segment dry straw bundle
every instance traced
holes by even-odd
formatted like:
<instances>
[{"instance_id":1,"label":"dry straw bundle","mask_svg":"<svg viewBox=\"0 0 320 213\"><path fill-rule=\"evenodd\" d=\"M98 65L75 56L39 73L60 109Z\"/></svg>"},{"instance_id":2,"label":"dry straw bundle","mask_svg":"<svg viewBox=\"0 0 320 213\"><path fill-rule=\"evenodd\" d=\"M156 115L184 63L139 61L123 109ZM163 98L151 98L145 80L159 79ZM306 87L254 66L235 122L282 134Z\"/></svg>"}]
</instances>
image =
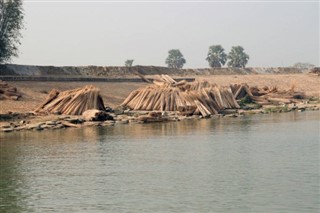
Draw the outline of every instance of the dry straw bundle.
<instances>
[{"instance_id":1,"label":"dry straw bundle","mask_svg":"<svg viewBox=\"0 0 320 213\"><path fill-rule=\"evenodd\" d=\"M85 87L72 90L68 90L63 92L60 92L55 89L50 92L47 98L34 112L47 113L55 113L73 115L81 115L85 111L91 109L105 110L104 104L102 98L99 93L99 89L95 87L90 85Z\"/></svg>"},{"instance_id":2,"label":"dry straw bundle","mask_svg":"<svg viewBox=\"0 0 320 213\"><path fill-rule=\"evenodd\" d=\"M134 91L127 97L121 105L129 108L135 110L160 111L180 111L181 113L190 115L195 114L199 114L206 116L219 113L222 110L229 108L239 108L238 104L234 98L230 87L223 87L210 84L207 82L195 82L189 83L185 81L177 82L168 75L161 75L154 80L154 84Z\"/></svg>"}]
</instances>

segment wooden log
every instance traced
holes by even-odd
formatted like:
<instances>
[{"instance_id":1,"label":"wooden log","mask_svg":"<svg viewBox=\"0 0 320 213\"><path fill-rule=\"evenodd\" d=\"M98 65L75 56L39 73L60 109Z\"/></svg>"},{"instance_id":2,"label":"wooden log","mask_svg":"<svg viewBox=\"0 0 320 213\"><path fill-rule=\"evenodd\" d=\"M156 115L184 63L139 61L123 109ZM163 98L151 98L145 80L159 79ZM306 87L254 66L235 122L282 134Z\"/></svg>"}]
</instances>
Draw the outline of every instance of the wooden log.
<instances>
[{"instance_id":1,"label":"wooden log","mask_svg":"<svg viewBox=\"0 0 320 213\"><path fill-rule=\"evenodd\" d=\"M264 96L254 96L250 97L253 101L258 102L263 102L267 100L268 99Z\"/></svg>"},{"instance_id":2,"label":"wooden log","mask_svg":"<svg viewBox=\"0 0 320 213\"><path fill-rule=\"evenodd\" d=\"M85 87L72 90L65 91L60 93L56 90L52 90L49 94L45 102L40 105L36 110L36 112L49 112L53 113L58 112L63 114L78 115L82 114L86 110L90 109L94 109L105 110L103 100L99 93L98 89L90 85Z\"/></svg>"},{"instance_id":3,"label":"wooden log","mask_svg":"<svg viewBox=\"0 0 320 213\"><path fill-rule=\"evenodd\" d=\"M272 98L270 97L266 99L271 102L281 103L288 104L292 103L290 99L276 98Z\"/></svg>"},{"instance_id":4,"label":"wooden log","mask_svg":"<svg viewBox=\"0 0 320 213\"><path fill-rule=\"evenodd\" d=\"M146 116L140 116L139 115L138 120L144 122L144 123L148 123L161 122L169 120L167 119L169 118L159 117L153 117L148 115Z\"/></svg>"},{"instance_id":5,"label":"wooden log","mask_svg":"<svg viewBox=\"0 0 320 213\"><path fill-rule=\"evenodd\" d=\"M196 100L193 102L196 104L197 108L200 112L202 115L202 116L206 117L212 114L210 112L200 101Z\"/></svg>"},{"instance_id":6,"label":"wooden log","mask_svg":"<svg viewBox=\"0 0 320 213\"><path fill-rule=\"evenodd\" d=\"M8 83L4 82L0 82L0 88L7 88L8 87Z\"/></svg>"},{"instance_id":7,"label":"wooden log","mask_svg":"<svg viewBox=\"0 0 320 213\"><path fill-rule=\"evenodd\" d=\"M48 95L47 99L35 109L35 113L36 112L40 111L43 107L49 103L57 97L59 93L59 91L55 89L52 89Z\"/></svg>"},{"instance_id":8,"label":"wooden log","mask_svg":"<svg viewBox=\"0 0 320 213\"><path fill-rule=\"evenodd\" d=\"M139 76L144 82L148 83L152 83L152 81L148 79L142 74L138 72L135 72L135 74Z\"/></svg>"}]
</instances>

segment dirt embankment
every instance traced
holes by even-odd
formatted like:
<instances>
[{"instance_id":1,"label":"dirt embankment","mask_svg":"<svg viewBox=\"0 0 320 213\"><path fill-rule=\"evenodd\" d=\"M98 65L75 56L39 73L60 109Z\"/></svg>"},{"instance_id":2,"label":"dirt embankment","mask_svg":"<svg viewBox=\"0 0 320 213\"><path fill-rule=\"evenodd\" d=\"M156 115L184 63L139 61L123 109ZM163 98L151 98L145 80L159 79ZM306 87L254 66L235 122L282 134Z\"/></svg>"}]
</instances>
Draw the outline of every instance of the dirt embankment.
<instances>
[{"instance_id":1,"label":"dirt embankment","mask_svg":"<svg viewBox=\"0 0 320 213\"><path fill-rule=\"evenodd\" d=\"M0 76L10 75L15 76L62 76L97 77L129 78L136 77L134 74L138 72L144 75L150 75L167 74L173 76L188 76L211 75L242 75L263 73L276 74L293 74L302 73L306 71L301 69L290 67L269 67L271 68L263 67L239 68L212 68L190 69L173 69L165 67L153 66L139 66L139 65L131 67L111 66L65 66L61 67L51 66L36 66L26 65L4 64L0 66Z\"/></svg>"}]
</instances>

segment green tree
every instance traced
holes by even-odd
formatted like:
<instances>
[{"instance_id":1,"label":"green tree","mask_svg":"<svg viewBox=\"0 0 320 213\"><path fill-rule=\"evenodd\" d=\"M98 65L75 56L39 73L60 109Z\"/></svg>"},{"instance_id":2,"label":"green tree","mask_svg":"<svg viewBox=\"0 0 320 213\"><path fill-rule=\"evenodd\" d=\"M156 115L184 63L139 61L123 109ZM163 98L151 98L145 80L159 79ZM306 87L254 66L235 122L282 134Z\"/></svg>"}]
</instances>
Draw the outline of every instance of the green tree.
<instances>
[{"instance_id":1,"label":"green tree","mask_svg":"<svg viewBox=\"0 0 320 213\"><path fill-rule=\"evenodd\" d=\"M168 51L168 56L165 62L168 66L170 68L181 69L183 67L186 62L186 61L183 56L179 49L172 49Z\"/></svg>"},{"instance_id":2,"label":"green tree","mask_svg":"<svg viewBox=\"0 0 320 213\"><path fill-rule=\"evenodd\" d=\"M249 55L244 52L244 48L240 46L233 46L230 52L227 57L228 57L229 60L227 64L228 64L229 68L230 67L244 68L246 64L247 64L249 59Z\"/></svg>"},{"instance_id":3,"label":"green tree","mask_svg":"<svg viewBox=\"0 0 320 213\"><path fill-rule=\"evenodd\" d=\"M227 56L224 51L224 50L221 45L213 45L209 47L209 49L208 54L206 59L209 63L209 66L213 68L214 67L221 67L225 64L227 60Z\"/></svg>"},{"instance_id":4,"label":"green tree","mask_svg":"<svg viewBox=\"0 0 320 213\"><path fill-rule=\"evenodd\" d=\"M125 61L125 66L128 67L132 67L134 60L133 59L129 59Z\"/></svg>"},{"instance_id":5,"label":"green tree","mask_svg":"<svg viewBox=\"0 0 320 213\"><path fill-rule=\"evenodd\" d=\"M20 43L21 34L20 31L23 27L23 19L24 15L22 5L22 0L0 0L0 64L11 60L11 57L18 57L18 46Z\"/></svg>"}]
</instances>

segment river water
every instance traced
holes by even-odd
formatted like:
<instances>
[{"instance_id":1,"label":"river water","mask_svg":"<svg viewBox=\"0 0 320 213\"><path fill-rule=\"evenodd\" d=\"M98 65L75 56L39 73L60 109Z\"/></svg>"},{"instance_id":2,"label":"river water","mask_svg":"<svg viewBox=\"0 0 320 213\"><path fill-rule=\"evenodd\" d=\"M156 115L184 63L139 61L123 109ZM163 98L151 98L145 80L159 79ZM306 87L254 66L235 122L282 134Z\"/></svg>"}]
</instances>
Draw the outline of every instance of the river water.
<instances>
[{"instance_id":1,"label":"river water","mask_svg":"<svg viewBox=\"0 0 320 213\"><path fill-rule=\"evenodd\" d=\"M80 129L57 130L38 132L25 132L0 134L0 212L131 212L304 212L319 212L320 207L319 158L319 128L320 116L319 112L292 112L279 114L257 115L235 118L223 118L152 124L119 125L114 127L91 127Z\"/></svg>"}]
</instances>

